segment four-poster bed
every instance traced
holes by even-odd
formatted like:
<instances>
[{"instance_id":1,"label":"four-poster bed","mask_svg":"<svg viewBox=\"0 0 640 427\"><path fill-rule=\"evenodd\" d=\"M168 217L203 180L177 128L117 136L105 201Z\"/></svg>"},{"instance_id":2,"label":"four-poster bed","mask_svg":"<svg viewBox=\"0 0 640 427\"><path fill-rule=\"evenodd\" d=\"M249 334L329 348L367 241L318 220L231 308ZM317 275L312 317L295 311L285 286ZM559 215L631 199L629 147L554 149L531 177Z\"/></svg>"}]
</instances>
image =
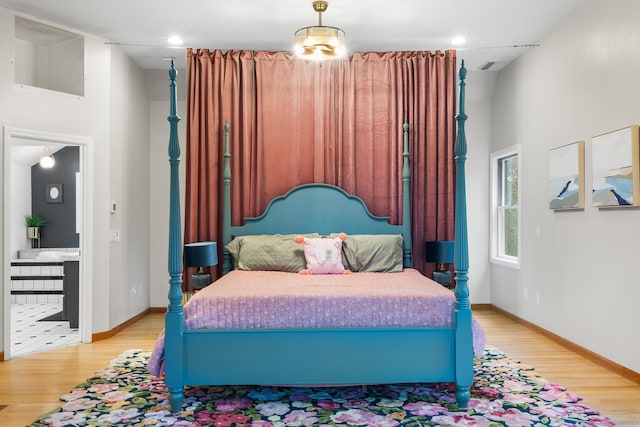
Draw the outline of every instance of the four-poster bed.
<instances>
[{"instance_id":1,"label":"four-poster bed","mask_svg":"<svg viewBox=\"0 0 640 427\"><path fill-rule=\"evenodd\" d=\"M422 382L455 382L458 406L467 407L473 376L473 356L482 350L485 336L471 315L467 282L468 261L464 165L466 156L464 99L466 68L460 67L458 130L456 141L455 295L411 268L411 236L409 182L408 123L403 128L403 224L390 225L387 218L372 216L363 201L337 187L324 184L302 185L271 201L262 216L245 219L245 224L232 226L230 222L230 155L228 146L229 124L225 125L224 200L223 217L224 276L194 296L183 309L181 288L182 262L178 173L179 147L177 133L175 70L173 64L169 73L171 79L169 156L171 169L169 255L170 288L164 335L158 340L150 364L152 373L160 374L163 368L172 411L180 410L185 386L246 384L279 385L368 384ZM251 241L264 248L265 241L279 240L281 247L294 245L292 236L304 233L311 238L345 232L344 246L359 253L357 262L345 262L355 271L349 275L295 275L297 267L290 267L279 273L270 258L268 267L248 267L257 251L247 252ZM389 323L367 323L369 312L356 319L347 318L351 312L378 311L377 304L390 305ZM398 249L390 251L393 265L380 267L379 251L369 254L369 244L381 242L387 251L389 241ZM244 287L254 289L252 297L263 300L230 305L239 295L230 296L221 292L235 292ZM360 295L351 303L345 289L373 288L374 297ZM281 295L267 287L268 282L283 285L295 280ZM279 306L294 322L285 323L273 313ZM310 300L312 305L295 312L299 299ZM375 269L364 265L376 257ZM403 294L396 297L390 289L402 289ZM403 288L415 279L416 289ZM319 319L306 316L311 311L317 311ZM220 317L226 309L234 319ZM287 261L298 255L286 251ZM343 307L334 313L332 306ZM259 314L251 319L251 311Z\"/></svg>"}]
</instances>

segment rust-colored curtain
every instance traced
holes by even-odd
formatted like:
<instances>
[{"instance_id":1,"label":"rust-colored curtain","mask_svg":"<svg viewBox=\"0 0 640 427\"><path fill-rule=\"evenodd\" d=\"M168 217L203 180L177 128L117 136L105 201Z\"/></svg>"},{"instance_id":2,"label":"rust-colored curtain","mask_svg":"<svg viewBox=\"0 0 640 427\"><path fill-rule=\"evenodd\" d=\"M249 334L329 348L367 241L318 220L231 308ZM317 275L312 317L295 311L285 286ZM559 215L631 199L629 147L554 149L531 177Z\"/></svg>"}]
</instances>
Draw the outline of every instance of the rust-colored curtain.
<instances>
[{"instance_id":1,"label":"rust-colored curtain","mask_svg":"<svg viewBox=\"0 0 640 427\"><path fill-rule=\"evenodd\" d=\"M188 66L187 120L185 212L185 223L184 242L211 241L221 242L222 200L222 170L224 147L224 124L228 121L235 124L231 134L236 160L245 159L245 163L249 163L252 153L245 150L237 141L251 140L255 129L255 111L252 107L255 103L253 53L231 51L224 54L219 51L189 51ZM193 269L187 268L183 278L183 289L191 289L190 279ZM213 277L218 275L219 267L210 269Z\"/></svg>"},{"instance_id":2,"label":"rust-colored curtain","mask_svg":"<svg viewBox=\"0 0 640 427\"><path fill-rule=\"evenodd\" d=\"M430 274L435 266L424 263L424 242L428 240L448 240L454 238L454 212L455 168L454 158L456 99L456 51L433 52L354 53L351 61L354 102L352 118L356 129L354 143L357 148L356 183L353 193L364 199L374 214L389 216L394 223L401 223L402 201L402 189L400 181L402 160L401 156L402 124L406 120L410 126L411 189L412 246L413 266L422 272ZM395 141L391 145L384 141Z\"/></svg>"},{"instance_id":3,"label":"rust-colored curtain","mask_svg":"<svg viewBox=\"0 0 640 427\"><path fill-rule=\"evenodd\" d=\"M232 157L232 223L241 224L242 218L260 215L270 200L297 185L313 182L335 184L364 199L374 215L389 216L392 223L401 222L402 192L401 178L402 152L402 124L406 119L410 125L413 256L414 267L423 272L429 272L424 262L424 240L452 239L454 230L454 171L453 146L455 138L456 51L429 52L356 53L348 60L322 62L302 61L287 52L214 51L189 49L187 53L188 65L188 99L187 124L185 242L208 240L221 241L223 125L228 120L231 126L230 149Z\"/></svg>"}]
</instances>

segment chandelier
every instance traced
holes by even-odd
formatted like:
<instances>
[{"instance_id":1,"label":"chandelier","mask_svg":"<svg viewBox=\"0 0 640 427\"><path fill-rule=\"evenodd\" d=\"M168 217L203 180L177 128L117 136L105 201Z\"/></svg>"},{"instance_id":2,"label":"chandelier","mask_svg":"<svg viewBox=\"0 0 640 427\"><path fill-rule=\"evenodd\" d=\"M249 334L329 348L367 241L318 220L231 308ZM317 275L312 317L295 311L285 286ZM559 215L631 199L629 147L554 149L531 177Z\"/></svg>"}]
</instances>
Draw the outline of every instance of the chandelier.
<instances>
[{"instance_id":1,"label":"chandelier","mask_svg":"<svg viewBox=\"0 0 640 427\"><path fill-rule=\"evenodd\" d=\"M319 21L317 26L310 26L301 28L295 32L295 52L298 57L305 59L318 60L337 59L343 57L346 53L346 49L344 43L344 31L340 28L322 25L322 13L325 12L328 6L328 2L323 0L317 0L312 3L314 10L319 14Z\"/></svg>"}]
</instances>

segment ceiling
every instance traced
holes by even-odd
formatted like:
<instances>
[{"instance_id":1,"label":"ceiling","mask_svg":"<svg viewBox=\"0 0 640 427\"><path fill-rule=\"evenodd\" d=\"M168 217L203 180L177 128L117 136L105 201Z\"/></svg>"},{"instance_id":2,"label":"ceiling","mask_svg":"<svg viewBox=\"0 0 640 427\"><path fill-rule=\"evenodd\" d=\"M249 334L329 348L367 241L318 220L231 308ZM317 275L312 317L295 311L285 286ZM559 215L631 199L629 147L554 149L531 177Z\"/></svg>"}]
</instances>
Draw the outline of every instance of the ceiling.
<instances>
[{"instance_id":1,"label":"ceiling","mask_svg":"<svg viewBox=\"0 0 640 427\"><path fill-rule=\"evenodd\" d=\"M25 14L49 24L59 25L106 39L110 43L119 44L143 69L166 69L167 65L163 58L175 58L177 68L185 68L185 48L167 48L167 38L176 34L183 39L186 47L215 49L292 50L294 32L301 27L317 24L318 14L312 9L312 0L179 0L0 0L0 6ZM439 50L453 48L450 41L456 35L466 36L467 44L459 48L458 57L464 59L468 70L478 70L488 62L496 63L488 70L497 71L528 49L534 49L543 36L574 10L590 0L392 0L329 0L329 7L323 15L323 24L343 28L349 51L368 51Z\"/></svg>"}]
</instances>

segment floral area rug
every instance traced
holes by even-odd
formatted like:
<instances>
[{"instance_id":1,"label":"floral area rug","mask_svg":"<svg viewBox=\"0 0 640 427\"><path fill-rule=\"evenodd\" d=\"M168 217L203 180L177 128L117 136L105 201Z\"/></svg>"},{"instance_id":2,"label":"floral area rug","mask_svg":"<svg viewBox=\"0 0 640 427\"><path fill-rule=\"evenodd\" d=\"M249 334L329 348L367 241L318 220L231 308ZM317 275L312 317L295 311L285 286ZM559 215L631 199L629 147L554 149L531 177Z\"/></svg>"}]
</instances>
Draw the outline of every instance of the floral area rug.
<instances>
[{"instance_id":1,"label":"floral area rug","mask_svg":"<svg viewBox=\"0 0 640 427\"><path fill-rule=\"evenodd\" d=\"M448 383L310 388L306 387L214 386L186 387L182 410L174 415L169 410L168 395L163 381L150 375L147 370L148 351L129 350L110 362L109 366L60 399L64 402L60 408L40 417L31 426L228 426L276 427L295 426L459 426L615 426L610 419L579 403L581 398L557 384L551 383L537 376L531 368L523 365L491 346L487 346L482 357L475 360L475 379L468 409L457 409L453 384Z\"/></svg>"}]
</instances>

